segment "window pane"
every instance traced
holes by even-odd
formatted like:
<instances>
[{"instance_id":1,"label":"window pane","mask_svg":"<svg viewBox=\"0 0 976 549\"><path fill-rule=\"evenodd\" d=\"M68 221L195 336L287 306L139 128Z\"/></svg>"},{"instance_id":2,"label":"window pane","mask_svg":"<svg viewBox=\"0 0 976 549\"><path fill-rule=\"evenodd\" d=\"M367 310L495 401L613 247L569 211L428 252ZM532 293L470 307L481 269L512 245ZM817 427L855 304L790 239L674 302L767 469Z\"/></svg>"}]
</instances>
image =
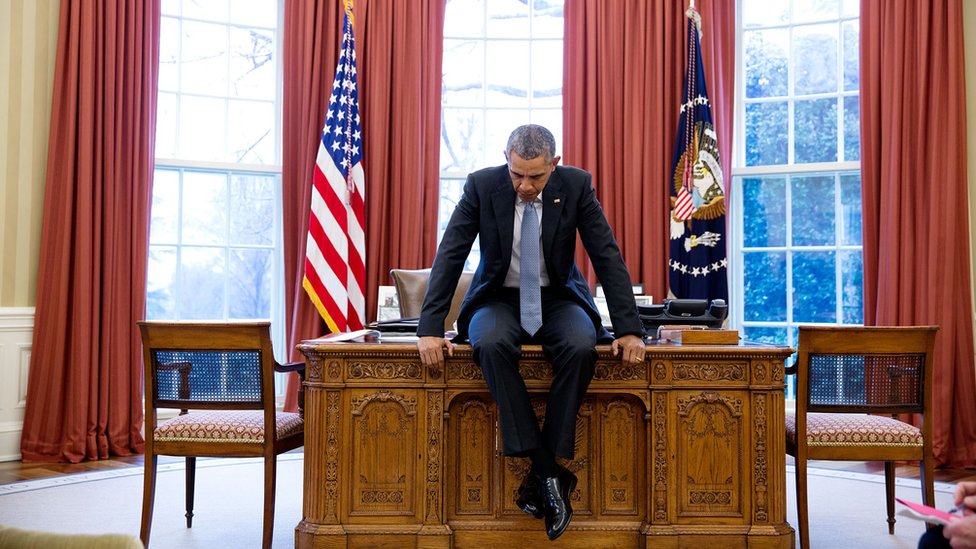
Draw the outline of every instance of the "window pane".
<instances>
[{"instance_id":1,"label":"window pane","mask_svg":"<svg viewBox=\"0 0 976 549\"><path fill-rule=\"evenodd\" d=\"M269 27L277 25L277 2L266 0L233 0L230 4L230 22L236 25L260 27Z\"/></svg>"},{"instance_id":2,"label":"window pane","mask_svg":"<svg viewBox=\"0 0 976 549\"><path fill-rule=\"evenodd\" d=\"M862 245L862 203L860 173L841 175L841 207L842 211L841 220L842 231L841 238L841 244L858 246Z\"/></svg>"},{"instance_id":3,"label":"window pane","mask_svg":"<svg viewBox=\"0 0 976 549\"><path fill-rule=\"evenodd\" d=\"M529 48L529 41L487 41L486 106L491 107L528 107L528 87L530 80L530 73L529 56L525 55Z\"/></svg>"},{"instance_id":4,"label":"window pane","mask_svg":"<svg viewBox=\"0 0 976 549\"><path fill-rule=\"evenodd\" d=\"M842 15L844 17L859 17L859 12L860 0L843 0Z\"/></svg>"},{"instance_id":5,"label":"window pane","mask_svg":"<svg viewBox=\"0 0 976 549\"><path fill-rule=\"evenodd\" d=\"M815 21L822 21L828 19L837 19L839 12L839 0L793 0L793 23L801 23Z\"/></svg>"},{"instance_id":6,"label":"window pane","mask_svg":"<svg viewBox=\"0 0 976 549\"><path fill-rule=\"evenodd\" d=\"M254 29L231 28L230 33L230 82L229 95L238 97L271 100L275 99L277 83L274 54L275 46L273 32Z\"/></svg>"},{"instance_id":7,"label":"window pane","mask_svg":"<svg viewBox=\"0 0 976 549\"><path fill-rule=\"evenodd\" d=\"M157 244L178 244L178 235L177 230L179 218L179 172L174 170L156 169L154 173L150 229L150 243Z\"/></svg>"},{"instance_id":8,"label":"window pane","mask_svg":"<svg viewBox=\"0 0 976 549\"><path fill-rule=\"evenodd\" d=\"M161 13L165 15L180 15L180 8L181 0L161 0Z\"/></svg>"},{"instance_id":9,"label":"window pane","mask_svg":"<svg viewBox=\"0 0 976 549\"><path fill-rule=\"evenodd\" d=\"M859 39L859 22L856 20L842 23L843 43L843 57L844 91L859 90L859 48L860 44Z\"/></svg>"},{"instance_id":10,"label":"window pane","mask_svg":"<svg viewBox=\"0 0 976 549\"><path fill-rule=\"evenodd\" d=\"M180 126L179 141L179 157L189 160L220 161L225 160L226 156L224 145L225 128L225 101L221 99L188 96L184 95L181 99L179 122Z\"/></svg>"},{"instance_id":11,"label":"window pane","mask_svg":"<svg viewBox=\"0 0 976 549\"><path fill-rule=\"evenodd\" d=\"M843 115L844 125L844 160L849 161L856 161L860 160L859 121L859 96L843 97L843 105L844 111Z\"/></svg>"},{"instance_id":12,"label":"window pane","mask_svg":"<svg viewBox=\"0 0 976 549\"><path fill-rule=\"evenodd\" d=\"M836 23L824 25L815 25L795 27L793 37L794 69L796 78L795 87L795 95L837 92L837 84L838 32Z\"/></svg>"},{"instance_id":13,"label":"window pane","mask_svg":"<svg viewBox=\"0 0 976 549\"><path fill-rule=\"evenodd\" d=\"M512 110L506 109L504 110L489 110L487 114L486 127L487 131L484 162L488 165L497 165L505 163L504 154L508 139L513 129L530 121L529 109Z\"/></svg>"},{"instance_id":14,"label":"window pane","mask_svg":"<svg viewBox=\"0 0 976 549\"><path fill-rule=\"evenodd\" d=\"M787 154L789 141L788 136L788 107L786 102L772 102L746 104L746 166L786 164L788 159Z\"/></svg>"},{"instance_id":15,"label":"window pane","mask_svg":"<svg viewBox=\"0 0 976 549\"><path fill-rule=\"evenodd\" d=\"M545 41L532 41L531 45L532 51L532 70L531 74L533 90L532 107L559 107L562 103L562 64L563 46L562 41L547 40Z\"/></svg>"},{"instance_id":16,"label":"window pane","mask_svg":"<svg viewBox=\"0 0 976 549\"><path fill-rule=\"evenodd\" d=\"M742 7L742 24L743 28L748 28L758 26L765 26L782 24L789 22L789 3L784 1L766 2L744 1Z\"/></svg>"},{"instance_id":17,"label":"window pane","mask_svg":"<svg viewBox=\"0 0 976 549\"><path fill-rule=\"evenodd\" d=\"M272 165L277 164L276 151L275 116L273 103L268 102L229 100L228 149L224 159L235 162L264 165Z\"/></svg>"},{"instance_id":18,"label":"window pane","mask_svg":"<svg viewBox=\"0 0 976 549\"><path fill-rule=\"evenodd\" d=\"M184 0L183 5L183 13L184 17L217 21L226 21L228 16L227 0Z\"/></svg>"},{"instance_id":19,"label":"window pane","mask_svg":"<svg viewBox=\"0 0 976 549\"><path fill-rule=\"evenodd\" d=\"M227 181L225 175L212 173L188 171L184 173L183 197L183 219L182 236L184 244L219 244L225 242L228 233L226 217L228 209L227 198Z\"/></svg>"},{"instance_id":20,"label":"window pane","mask_svg":"<svg viewBox=\"0 0 976 549\"><path fill-rule=\"evenodd\" d=\"M231 255L228 291L229 317L237 319L255 319L270 318L271 274L272 253L269 249L236 249L231 251Z\"/></svg>"},{"instance_id":21,"label":"window pane","mask_svg":"<svg viewBox=\"0 0 976 549\"><path fill-rule=\"evenodd\" d=\"M225 255L226 248L196 248L188 247L183 249L182 256L180 283L182 288L187 291L180 304L180 318L185 319L225 319L224 308Z\"/></svg>"},{"instance_id":22,"label":"window pane","mask_svg":"<svg viewBox=\"0 0 976 549\"><path fill-rule=\"evenodd\" d=\"M157 109L155 155L158 158L171 158L175 157L177 122L177 112L178 96L173 93L159 92L157 96Z\"/></svg>"},{"instance_id":23,"label":"window pane","mask_svg":"<svg viewBox=\"0 0 976 549\"><path fill-rule=\"evenodd\" d=\"M787 333L785 328L777 328L750 326L743 329L743 338L749 341L766 343L768 344L785 346L789 344L787 340Z\"/></svg>"},{"instance_id":24,"label":"window pane","mask_svg":"<svg viewBox=\"0 0 976 549\"><path fill-rule=\"evenodd\" d=\"M786 96L788 91L788 52L789 34L787 29L771 29L758 31L748 31L743 34L745 45L745 89L747 98L754 98Z\"/></svg>"},{"instance_id":25,"label":"window pane","mask_svg":"<svg viewBox=\"0 0 976 549\"><path fill-rule=\"evenodd\" d=\"M443 92L442 97L444 106L482 106L484 98L484 42L479 40L445 40L442 65L443 75Z\"/></svg>"},{"instance_id":26,"label":"window pane","mask_svg":"<svg viewBox=\"0 0 976 549\"><path fill-rule=\"evenodd\" d=\"M837 153L837 98L832 98L810 100L795 102L795 163L836 162L838 158Z\"/></svg>"},{"instance_id":27,"label":"window pane","mask_svg":"<svg viewBox=\"0 0 976 549\"><path fill-rule=\"evenodd\" d=\"M835 253L831 251L824 252L799 252L793 255L793 322L830 323L837 323L836 305L836 266Z\"/></svg>"},{"instance_id":28,"label":"window pane","mask_svg":"<svg viewBox=\"0 0 976 549\"><path fill-rule=\"evenodd\" d=\"M176 308L176 301L177 291L175 287L177 259L177 248L173 246L159 246L151 245L149 251L147 278L146 311L147 319L158 320L172 320L177 319Z\"/></svg>"},{"instance_id":29,"label":"window pane","mask_svg":"<svg viewBox=\"0 0 976 549\"><path fill-rule=\"evenodd\" d=\"M863 324L863 260L862 251L841 251L842 286L841 290L842 300L842 323L847 324Z\"/></svg>"},{"instance_id":30,"label":"window pane","mask_svg":"<svg viewBox=\"0 0 976 549\"><path fill-rule=\"evenodd\" d=\"M791 205L793 230L792 234L793 244L799 246L832 245L836 243L835 220L835 193L834 178L830 176L794 176L791 181L791 188L792 194Z\"/></svg>"},{"instance_id":31,"label":"window pane","mask_svg":"<svg viewBox=\"0 0 976 549\"><path fill-rule=\"evenodd\" d=\"M744 246L749 247L761 247L782 246L786 245L786 192L785 179L769 177L765 178L746 178L742 179L743 213L742 211Z\"/></svg>"},{"instance_id":32,"label":"window pane","mask_svg":"<svg viewBox=\"0 0 976 549\"><path fill-rule=\"evenodd\" d=\"M744 278L744 313L746 321L786 321L786 254L782 252L743 252Z\"/></svg>"},{"instance_id":33,"label":"window pane","mask_svg":"<svg viewBox=\"0 0 976 549\"><path fill-rule=\"evenodd\" d=\"M532 34L533 38L563 38L563 0L533 0L533 5Z\"/></svg>"},{"instance_id":34,"label":"window pane","mask_svg":"<svg viewBox=\"0 0 976 549\"><path fill-rule=\"evenodd\" d=\"M274 245L275 178L270 176L234 175L231 180L230 235L230 244Z\"/></svg>"},{"instance_id":35,"label":"window pane","mask_svg":"<svg viewBox=\"0 0 976 549\"><path fill-rule=\"evenodd\" d=\"M440 162L442 171L458 171L464 173L472 172L483 166L484 134L484 111L480 109L462 109L444 108L442 114L442 132Z\"/></svg>"},{"instance_id":36,"label":"window pane","mask_svg":"<svg viewBox=\"0 0 976 549\"><path fill-rule=\"evenodd\" d=\"M484 36L485 31L484 24L485 9L484 0L447 0L445 8L445 16L444 31L445 37L451 37L462 36L466 37L479 36Z\"/></svg>"},{"instance_id":37,"label":"window pane","mask_svg":"<svg viewBox=\"0 0 976 549\"><path fill-rule=\"evenodd\" d=\"M195 93L213 95L223 95L227 93L227 52L228 28L222 25L183 20L183 33L181 67L181 91L185 93Z\"/></svg>"},{"instance_id":38,"label":"window pane","mask_svg":"<svg viewBox=\"0 0 976 549\"><path fill-rule=\"evenodd\" d=\"M529 35L528 3L524 0L492 0L486 4L488 10L487 29L487 36L493 38L524 37Z\"/></svg>"},{"instance_id":39,"label":"window pane","mask_svg":"<svg viewBox=\"0 0 976 549\"><path fill-rule=\"evenodd\" d=\"M181 33L179 20L171 17L161 17L160 26L160 44L159 63L158 86L159 90L172 91L179 91L179 54Z\"/></svg>"}]
</instances>

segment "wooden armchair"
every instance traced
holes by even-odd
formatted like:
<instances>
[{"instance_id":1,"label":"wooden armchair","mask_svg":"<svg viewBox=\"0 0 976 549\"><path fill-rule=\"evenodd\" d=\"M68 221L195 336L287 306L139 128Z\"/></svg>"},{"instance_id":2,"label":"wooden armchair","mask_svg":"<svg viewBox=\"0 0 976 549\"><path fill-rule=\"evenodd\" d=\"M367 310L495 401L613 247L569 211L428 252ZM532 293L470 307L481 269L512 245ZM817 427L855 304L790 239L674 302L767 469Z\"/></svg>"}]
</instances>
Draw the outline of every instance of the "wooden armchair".
<instances>
[{"instance_id":1,"label":"wooden armchair","mask_svg":"<svg viewBox=\"0 0 976 549\"><path fill-rule=\"evenodd\" d=\"M400 312L402 318L410 318L419 317L430 274L430 269L411 270L403 269L391 269L390 274L396 290ZM459 313L460 307L471 281L474 273L466 271L461 273L454 294L449 312L445 319L445 331L453 330L455 322Z\"/></svg>"},{"instance_id":2,"label":"wooden armchair","mask_svg":"<svg viewBox=\"0 0 976 549\"><path fill-rule=\"evenodd\" d=\"M186 456L186 528L192 527L196 457L264 457L264 514L262 547L271 547L274 520L276 455L304 445L304 423L301 413L275 412L274 372L296 371L304 374L304 362L281 366L274 361L268 322L230 324L139 322L144 349L145 382L145 467L144 492L140 538L148 548L156 480L157 455ZM180 409L180 415L157 423L158 408Z\"/></svg>"},{"instance_id":3,"label":"wooden armchair","mask_svg":"<svg viewBox=\"0 0 976 549\"><path fill-rule=\"evenodd\" d=\"M818 327L800 326L797 363L785 373L796 374L796 412L786 414L786 452L795 457L797 510L801 549L809 548L809 534L806 473L808 460L884 461L889 532L894 533L894 461L920 461L922 495L923 503L934 505L931 398L932 362L937 327ZM921 414L921 429L898 419L896 414Z\"/></svg>"}]
</instances>

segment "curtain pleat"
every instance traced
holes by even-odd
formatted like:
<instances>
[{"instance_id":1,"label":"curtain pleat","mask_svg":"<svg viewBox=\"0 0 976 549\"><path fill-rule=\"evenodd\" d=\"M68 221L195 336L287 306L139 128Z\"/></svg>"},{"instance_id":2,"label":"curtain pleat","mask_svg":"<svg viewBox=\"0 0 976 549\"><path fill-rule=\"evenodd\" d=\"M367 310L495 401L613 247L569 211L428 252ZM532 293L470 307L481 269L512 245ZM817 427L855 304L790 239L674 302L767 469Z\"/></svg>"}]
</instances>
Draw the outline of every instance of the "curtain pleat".
<instances>
[{"instance_id":1,"label":"curtain pleat","mask_svg":"<svg viewBox=\"0 0 976 549\"><path fill-rule=\"evenodd\" d=\"M658 301L667 296L668 284L670 191L671 167L685 65L686 1L647 2L643 0L567 0L565 7L563 102L563 162L591 172L598 196L614 232L633 279ZM719 144L722 165L727 181L730 175L733 118L735 3L722 0L704 0L697 3L703 22L702 55ZM584 251L579 250L577 261L592 284L596 280Z\"/></svg>"},{"instance_id":2,"label":"curtain pleat","mask_svg":"<svg viewBox=\"0 0 976 549\"><path fill-rule=\"evenodd\" d=\"M24 461L83 461L142 452L142 354L135 322L144 317L150 196L152 183L159 45L160 11L159 0L62 0L61 8L45 189L35 320L21 449Z\"/></svg>"},{"instance_id":3,"label":"curtain pleat","mask_svg":"<svg viewBox=\"0 0 976 549\"><path fill-rule=\"evenodd\" d=\"M938 324L933 384L934 453L937 463L957 467L976 467L976 383L974 367L970 271L966 115L964 71L964 39L961 0L921 0L889 1L861 0L861 167L863 210L864 304L866 325Z\"/></svg>"}]
</instances>

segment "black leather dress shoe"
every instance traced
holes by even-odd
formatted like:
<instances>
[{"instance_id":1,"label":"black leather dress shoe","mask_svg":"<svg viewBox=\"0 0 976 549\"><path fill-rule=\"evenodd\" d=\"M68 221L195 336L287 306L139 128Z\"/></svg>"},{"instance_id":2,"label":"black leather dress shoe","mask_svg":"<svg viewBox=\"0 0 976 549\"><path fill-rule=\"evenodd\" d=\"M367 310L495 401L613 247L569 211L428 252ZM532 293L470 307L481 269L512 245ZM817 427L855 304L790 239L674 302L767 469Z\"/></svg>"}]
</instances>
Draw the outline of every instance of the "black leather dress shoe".
<instances>
[{"instance_id":1,"label":"black leather dress shoe","mask_svg":"<svg viewBox=\"0 0 976 549\"><path fill-rule=\"evenodd\" d=\"M567 477L561 473L560 476L544 478L540 480L540 490L544 504L544 515L547 534L550 540L555 540L563 533L568 526L572 518L573 511L569 501L569 497L575 487L575 476L570 473L571 476ZM560 477L564 477L568 482L564 483Z\"/></svg>"},{"instance_id":2,"label":"black leather dress shoe","mask_svg":"<svg viewBox=\"0 0 976 549\"><path fill-rule=\"evenodd\" d=\"M544 504L539 491L539 486L538 477L530 473L527 473L518 489L515 504L525 513L531 515L535 518L540 519L543 517Z\"/></svg>"}]
</instances>

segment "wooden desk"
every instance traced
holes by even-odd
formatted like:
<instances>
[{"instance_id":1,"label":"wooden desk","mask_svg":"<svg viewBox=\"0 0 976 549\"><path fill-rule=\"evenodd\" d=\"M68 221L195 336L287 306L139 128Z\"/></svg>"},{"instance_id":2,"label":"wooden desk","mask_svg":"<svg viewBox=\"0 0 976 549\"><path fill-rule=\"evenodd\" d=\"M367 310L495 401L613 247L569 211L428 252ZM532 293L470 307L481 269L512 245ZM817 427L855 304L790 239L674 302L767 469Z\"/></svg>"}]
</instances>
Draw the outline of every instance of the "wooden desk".
<instances>
[{"instance_id":1,"label":"wooden desk","mask_svg":"<svg viewBox=\"0 0 976 549\"><path fill-rule=\"evenodd\" d=\"M608 346L600 346L596 373L577 421L576 458L566 465L580 477L572 498L576 516L566 533L553 544L546 539L543 522L521 513L512 500L521 479L528 472L528 460L502 457L496 409L468 346L458 346L444 369L423 369L414 344L337 343L298 346L307 358L304 495L302 520L296 528L296 548L512 548L534 543L548 547L623 548L736 547L793 548L794 532L785 519L784 364L792 349L759 345L717 346L649 345L645 364L628 368L612 357ZM536 412L542 418L551 371L538 346L524 346L520 367L530 391L537 392Z\"/></svg>"}]
</instances>

